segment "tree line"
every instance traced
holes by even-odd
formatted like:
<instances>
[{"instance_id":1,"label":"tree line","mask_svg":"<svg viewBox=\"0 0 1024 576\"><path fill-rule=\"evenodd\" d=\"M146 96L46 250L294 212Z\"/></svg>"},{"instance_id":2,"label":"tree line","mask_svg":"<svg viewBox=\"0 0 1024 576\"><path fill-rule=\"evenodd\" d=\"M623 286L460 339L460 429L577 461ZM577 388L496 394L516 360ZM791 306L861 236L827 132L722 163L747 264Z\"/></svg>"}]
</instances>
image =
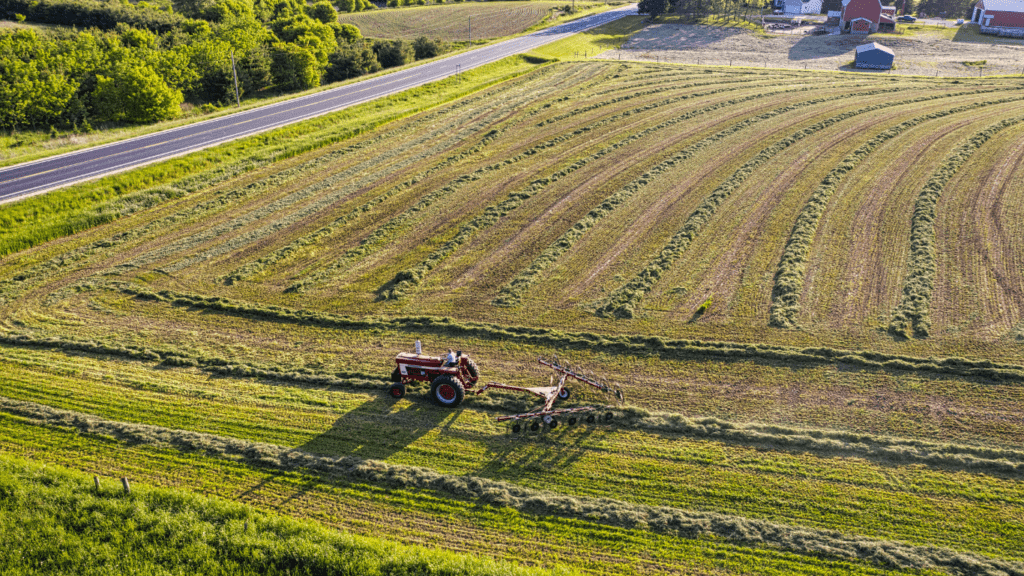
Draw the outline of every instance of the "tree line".
<instances>
[{"instance_id":1,"label":"tree line","mask_svg":"<svg viewBox=\"0 0 1024 576\"><path fill-rule=\"evenodd\" d=\"M149 123L178 116L184 101L196 105L234 102L235 94L232 60L237 74L240 95L306 89L438 55L447 48L442 42L423 38L411 42L364 39L356 26L338 23L336 9L326 0L308 6L303 0L175 0L179 11L159 9L142 2L136 5L94 0L0 0L0 13L28 6L26 21L42 14L41 20L64 24L78 14L77 23L89 26L42 31L23 29L0 33L0 128L60 126L87 129L96 122ZM349 0L352 6L367 1Z\"/></svg>"}]
</instances>

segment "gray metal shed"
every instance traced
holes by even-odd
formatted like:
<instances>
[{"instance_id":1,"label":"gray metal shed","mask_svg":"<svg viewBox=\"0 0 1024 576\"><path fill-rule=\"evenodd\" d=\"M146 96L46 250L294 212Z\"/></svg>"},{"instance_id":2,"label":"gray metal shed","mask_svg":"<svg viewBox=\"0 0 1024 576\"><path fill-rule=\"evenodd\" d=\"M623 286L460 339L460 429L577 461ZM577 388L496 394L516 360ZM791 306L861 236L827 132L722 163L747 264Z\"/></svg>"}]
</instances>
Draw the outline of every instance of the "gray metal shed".
<instances>
[{"instance_id":1,"label":"gray metal shed","mask_svg":"<svg viewBox=\"0 0 1024 576\"><path fill-rule=\"evenodd\" d=\"M883 69L891 69L894 59L894 52L890 49L877 43L873 42L856 47L856 55L855 66L858 68Z\"/></svg>"}]
</instances>

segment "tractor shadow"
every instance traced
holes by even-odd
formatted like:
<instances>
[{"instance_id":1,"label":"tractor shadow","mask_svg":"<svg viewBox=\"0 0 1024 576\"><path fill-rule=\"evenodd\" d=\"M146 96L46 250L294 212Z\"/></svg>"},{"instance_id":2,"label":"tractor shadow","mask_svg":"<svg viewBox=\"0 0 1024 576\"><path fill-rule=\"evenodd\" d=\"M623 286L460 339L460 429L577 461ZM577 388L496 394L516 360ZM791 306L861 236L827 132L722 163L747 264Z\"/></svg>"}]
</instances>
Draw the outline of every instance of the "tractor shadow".
<instances>
[{"instance_id":1,"label":"tractor shadow","mask_svg":"<svg viewBox=\"0 0 1024 576\"><path fill-rule=\"evenodd\" d=\"M588 453L594 449L593 437L611 428L597 424L572 427L564 426L556 430L543 429L537 432L524 431L517 434L503 431L504 440L492 443L488 452L489 460L477 469L473 474L478 476L512 481L525 475L542 475L555 470L571 468Z\"/></svg>"},{"instance_id":2,"label":"tractor shadow","mask_svg":"<svg viewBox=\"0 0 1024 576\"><path fill-rule=\"evenodd\" d=\"M296 449L326 457L354 456L367 459L384 460L431 432L449 428L461 414L462 410L443 410L433 405L427 398L413 392L402 401L394 400L382 392L379 397L375 397L340 416L329 428Z\"/></svg>"}]
</instances>

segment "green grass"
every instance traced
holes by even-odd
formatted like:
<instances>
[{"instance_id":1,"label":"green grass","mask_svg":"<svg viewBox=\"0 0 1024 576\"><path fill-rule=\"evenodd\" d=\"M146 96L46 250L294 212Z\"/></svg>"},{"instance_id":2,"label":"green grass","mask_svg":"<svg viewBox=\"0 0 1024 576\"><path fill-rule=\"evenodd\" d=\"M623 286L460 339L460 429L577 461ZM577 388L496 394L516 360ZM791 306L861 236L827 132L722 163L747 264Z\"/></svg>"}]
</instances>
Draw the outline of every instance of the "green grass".
<instances>
[{"instance_id":1,"label":"green grass","mask_svg":"<svg viewBox=\"0 0 1024 576\"><path fill-rule=\"evenodd\" d=\"M97 574L104 573L233 575L238 574L304 575L311 574L411 575L416 574L457 575L528 575L549 573L474 557L403 545L384 538L361 537L329 529L318 523L284 517L246 505L179 490L150 487L136 482L125 495L118 480L104 477L98 492L90 476L58 466L38 464L0 454L0 528L6 536L0 559L5 574Z\"/></svg>"},{"instance_id":2,"label":"green grass","mask_svg":"<svg viewBox=\"0 0 1024 576\"><path fill-rule=\"evenodd\" d=\"M958 27L947 30L953 31L952 40L956 42L967 42L989 44L996 44L1018 46L1024 46L1024 40L1015 38L1000 37L992 34L981 34L979 25L975 23L966 23Z\"/></svg>"},{"instance_id":3,"label":"green grass","mask_svg":"<svg viewBox=\"0 0 1024 576\"><path fill-rule=\"evenodd\" d=\"M549 44L534 50L530 53L540 57L563 60L581 59L598 55L608 50L619 48L633 34L642 29L644 25L642 16L631 16L619 19L603 26L579 33L563 40Z\"/></svg>"}]
</instances>

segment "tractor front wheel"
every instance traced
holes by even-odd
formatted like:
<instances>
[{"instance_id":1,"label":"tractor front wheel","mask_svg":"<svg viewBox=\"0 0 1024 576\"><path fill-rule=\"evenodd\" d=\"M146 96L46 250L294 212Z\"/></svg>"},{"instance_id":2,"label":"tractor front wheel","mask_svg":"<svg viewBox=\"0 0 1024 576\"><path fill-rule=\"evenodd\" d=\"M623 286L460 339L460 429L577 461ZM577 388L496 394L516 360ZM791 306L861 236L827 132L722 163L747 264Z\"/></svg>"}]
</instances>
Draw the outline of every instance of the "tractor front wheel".
<instances>
[{"instance_id":1,"label":"tractor front wheel","mask_svg":"<svg viewBox=\"0 0 1024 576\"><path fill-rule=\"evenodd\" d=\"M406 392L406 388L405 384L399 382L393 384L389 387L388 392L389 396L395 399L400 399L405 396Z\"/></svg>"},{"instance_id":2,"label":"tractor front wheel","mask_svg":"<svg viewBox=\"0 0 1024 576\"><path fill-rule=\"evenodd\" d=\"M440 406L453 408L459 405L463 401L465 393L463 386L458 380L448 375L441 375L434 379L431 386L431 395L435 402Z\"/></svg>"}]
</instances>

